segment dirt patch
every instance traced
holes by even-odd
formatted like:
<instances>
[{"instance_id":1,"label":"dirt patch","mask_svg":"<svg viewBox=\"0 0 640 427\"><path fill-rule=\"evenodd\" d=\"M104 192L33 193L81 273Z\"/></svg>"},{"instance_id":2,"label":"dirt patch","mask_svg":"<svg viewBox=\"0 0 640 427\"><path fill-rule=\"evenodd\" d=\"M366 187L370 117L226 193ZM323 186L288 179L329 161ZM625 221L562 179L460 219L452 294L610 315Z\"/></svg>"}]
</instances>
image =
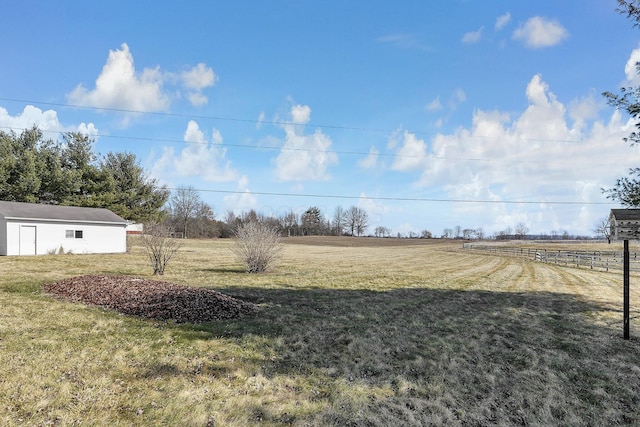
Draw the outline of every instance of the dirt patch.
<instances>
[{"instance_id":1,"label":"dirt patch","mask_svg":"<svg viewBox=\"0 0 640 427\"><path fill-rule=\"evenodd\" d=\"M179 323L188 322L195 323L236 318L255 312L256 308L251 304L225 295L207 288L191 287L161 281L115 275L84 275L43 285L43 291L59 299L109 308L123 314L161 320L172 320Z\"/></svg>"}]
</instances>

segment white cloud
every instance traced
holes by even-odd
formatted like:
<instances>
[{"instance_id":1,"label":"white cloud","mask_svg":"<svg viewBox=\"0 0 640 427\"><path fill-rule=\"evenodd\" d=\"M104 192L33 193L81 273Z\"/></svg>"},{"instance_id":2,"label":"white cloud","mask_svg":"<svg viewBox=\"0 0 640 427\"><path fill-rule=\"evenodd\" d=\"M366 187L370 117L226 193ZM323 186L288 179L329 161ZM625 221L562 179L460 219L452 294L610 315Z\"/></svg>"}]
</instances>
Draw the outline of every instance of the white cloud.
<instances>
[{"instance_id":1,"label":"white cloud","mask_svg":"<svg viewBox=\"0 0 640 427\"><path fill-rule=\"evenodd\" d=\"M434 112L442 110L442 105L439 97L437 97L424 107L427 112Z\"/></svg>"},{"instance_id":2,"label":"white cloud","mask_svg":"<svg viewBox=\"0 0 640 427\"><path fill-rule=\"evenodd\" d=\"M627 80L628 84L636 86L640 84L640 75L638 72L638 67L637 65L640 61L640 46L631 52L630 56L625 66L625 73Z\"/></svg>"},{"instance_id":3,"label":"white cloud","mask_svg":"<svg viewBox=\"0 0 640 427\"><path fill-rule=\"evenodd\" d=\"M163 78L159 68L146 68L140 73L136 72L132 55L127 44L123 43L120 50L110 50L107 61L96 81L94 89L90 90L79 84L68 96L70 103L102 108L109 108L142 111L159 111L166 110L169 105L169 98L162 92Z\"/></svg>"},{"instance_id":4,"label":"white cloud","mask_svg":"<svg viewBox=\"0 0 640 427\"><path fill-rule=\"evenodd\" d=\"M471 44L479 42L482 37L482 33L484 29L484 27L480 27L477 31L469 32L465 33L462 39L462 42L467 44Z\"/></svg>"},{"instance_id":5,"label":"white cloud","mask_svg":"<svg viewBox=\"0 0 640 427\"><path fill-rule=\"evenodd\" d=\"M369 197L363 191L360 195L358 199L358 207L366 211L369 216L370 224L377 223L383 216L391 211L391 208L380 201Z\"/></svg>"},{"instance_id":6,"label":"white cloud","mask_svg":"<svg viewBox=\"0 0 640 427\"><path fill-rule=\"evenodd\" d=\"M393 164L393 170L411 173L419 170L420 174L414 185L432 189L445 189L447 198L459 200L485 200L493 203L455 203L453 217L467 217L474 227L482 225L486 230L499 230L524 221L532 231L540 232L555 229L567 229L573 232L590 234L595 220L608 212L608 207L585 205L578 218L562 213L568 206L549 204L549 202L602 202L604 197L599 189L611 187L617 178L640 163L640 150L630 148L621 141L634 127L632 119L624 123L621 112L615 111L607 123L597 118L598 105L591 96L568 102L569 108L557 98L540 75L534 75L525 90L529 106L520 114L513 117L505 112L475 110L470 128L460 128L451 134L438 134L427 142L406 131L401 144L389 144L399 156ZM541 205L504 203L513 201L546 202Z\"/></svg>"},{"instance_id":7,"label":"white cloud","mask_svg":"<svg viewBox=\"0 0 640 427\"><path fill-rule=\"evenodd\" d=\"M454 108L458 105L466 101L466 93L461 89L459 88L454 91L450 103L452 107L453 108Z\"/></svg>"},{"instance_id":8,"label":"white cloud","mask_svg":"<svg viewBox=\"0 0 640 427\"><path fill-rule=\"evenodd\" d=\"M578 130L581 130L589 122L598 118L600 107L602 101L600 97L597 100L593 93L589 95L578 99L570 101L568 110L569 115L574 121L573 127Z\"/></svg>"},{"instance_id":9,"label":"white cloud","mask_svg":"<svg viewBox=\"0 0 640 427\"><path fill-rule=\"evenodd\" d=\"M95 81L95 88L89 89L81 83L67 95L68 101L73 104L100 108L124 110L138 112L155 112L168 110L172 100L170 93L180 98L184 89L186 99L195 106L200 106L208 103L208 98L203 94L203 90L214 85L217 79L215 74L211 68L201 63L179 74L161 71L159 66L152 68L145 68L141 71L137 71L134 65L134 59L127 44L123 43L119 49L109 51L107 61L100 74ZM179 88L165 89L165 85L179 84Z\"/></svg>"},{"instance_id":10,"label":"white cloud","mask_svg":"<svg viewBox=\"0 0 640 427\"><path fill-rule=\"evenodd\" d=\"M238 192L233 194L228 195L223 198L225 210L233 211L237 216L252 209L257 210L259 209L258 197L248 189L249 181L246 176L242 176L238 181Z\"/></svg>"},{"instance_id":11,"label":"white cloud","mask_svg":"<svg viewBox=\"0 0 640 427\"><path fill-rule=\"evenodd\" d=\"M457 88L450 95L446 104L447 111L443 117L438 117L434 123L435 128L441 127L450 117L458 107L458 106L466 101L466 94L463 89ZM440 100L439 96L425 106L425 111L429 113L434 113L443 110L444 107Z\"/></svg>"},{"instance_id":12,"label":"white cloud","mask_svg":"<svg viewBox=\"0 0 640 427\"><path fill-rule=\"evenodd\" d=\"M414 49L426 51L431 51L432 48L422 43L415 35L411 34L399 33L401 34L391 34L377 38L377 42L385 44L389 44L395 47L403 49Z\"/></svg>"},{"instance_id":13,"label":"white cloud","mask_svg":"<svg viewBox=\"0 0 640 427\"><path fill-rule=\"evenodd\" d=\"M184 141L188 144L178 154L173 147L163 147L163 154L154 164L152 168L152 175L156 177L198 177L206 181L215 182L227 182L237 179L237 172L231 167L231 162L226 159L226 149L220 147L222 137L219 131L214 129L210 143L195 121L189 121L184 134Z\"/></svg>"},{"instance_id":14,"label":"white cloud","mask_svg":"<svg viewBox=\"0 0 640 427\"><path fill-rule=\"evenodd\" d=\"M217 77L212 69L203 63L199 63L198 65L182 73L181 76L186 88L198 91L214 85L217 79Z\"/></svg>"},{"instance_id":15,"label":"white cloud","mask_svg":"<svg viewBox=\"0 0 640 427\"><path fill-rule=\"evenodd\" d=\"M403 139L400 147L396 153L398 157L396 157L391 167L393 170L400 171L408 171L426 168L427 158L427 146L424 140L417 138L415 134L405 131L403 135Z\"/></svg>"},{"instance_id":16,"label":"white cloud","mask_svg":"<svg viewBox=\"0 0 640 427\"><path fill-rule=\"evenodd\" d=\"M565 108L563 104L558 101L540 75L535 75L527 86L526 93L529 102L529 106L515 124L516 133L535 139L564 140L570 140L574 139L565 118Z\"/></svg>"},{"instance_id":17,"label":"white cloud","mask_svg":"<svg viewBox=\"0 0 640 427\"><path fill-rule=\"evenodd\" d=\"M391 215L395 213L393 208L374 198L368 197L366 193L362 192L357 201L357 206L362 209L367 213L368 225L365 234L369 235L374 234L376 226L384 225L383 222L386 216Z\"/></svg>"},{"instance_id":18,"label":"white cloud","mask_svg":"<svg viewBox=\"0 0 640 427\"><path fill-rule=\"evenodd\" d=\"M88 135L97 139L97 136L99 132L98 130L93 123L85 124L84 122L77 126L77 131L81 133L81 134Z\"/></svg>"},{"instance_id":19,"label":"white cloud","mask_svg":"<svg viewBox=\"0 0 640 427\"><path fill-rule=\"evenodd\" d=\"M205 95L200 92L190 92L188 93L187 94L187 98L192 105L197 106L202 106L207 104L208 103L208 99Z\"/></svg>"},{"instance_id":20,"label":"white cloud","mask_svg":"<svg viewBox=\"0 0 640 427\"><path fill-rule=\"evenodd\" d=\"M263 125L266 119L265 113L263 112L261 112L256 123L256 128L258 129L262 128Z\"/></svg>"},{"instance_id":21,"label":"white cloud","mask_svg":"<svg viewBox=\"0 0 640 427\"><path fill-rule=\"evenodd\" d=\"M217 77L211 68L200 62L198 65L186 71L181 74L181 79L187 91L187 98L193 106L199 106L205 105L208 101L208 99L202 92L203 89L213 86L217 80Z\"/></svg>"},{"instance_id":22,"label":"white cloud","mask_svg":"<svg viewBox=\"0 0 640 427\"><path fill-rule=\"evenodd\" d=\"M515 30L513 34L514 39L523 41L527 47L535 49L553 46L558 44L568 37L568 31L558 22L537 16L529 19L526 23Z\"/></svg>"},{"instance_id":23,"label":"white cloud","mask_svg":"<svg viewBox=\"0 0 640 427\"><path fill-rule=\"evenodd\" d=\"M335 152L331 151L332 142L331 138L318 129L313 134L305 135L302 124L309 123L311 110L308 106L296 105L289 110L293 122L282 124L285 134L285 141L280 153L274 161L276 169L276 176L279 181L292 181L325 180L329 179L328 168L338 162L338 158Z\"/></svg>"},{"instance_id":24,"label":"white cloud","mask_svg":"<svg viewBox=\"0 0 640 427\"><path fill-rule=\"evenodd\" d=\"M191 120L188 123L187 128L184 134L183 138L185 142L192 143L199 143L201 144L206 143L206 138L204 134L200 129L198 125L195 121Z\"/></svg>"},{"instance_id":25,"label":"white cloud","mask_svg":"<svg viewBox=\"0 0 640 427\"><path fill-rule=\"evenodd\" d=\"M510 22L511 18L511 14L508 12L498 17L495 22L494 29L497 31L501 30Z\"/></svg>"},{"instance_id":26,"label":"white cloud","mask_svg":"<svg viewBox=\"0 0 640 427\"><path fill-rule=\"evenodd\" d=\"M310 121L310 117L311 111L310 107L306 105L296 105L291 108L291 114L293 121L293 123L298 124L306 124Z\"/></svg>"},{"instance_id":27,"label":"white cloud","mask_svg":"<svg viewBox=\"0 0 640 427\"><path fill-rule=\"evenodd\" d=\"M77 125L66 126L60 123L56 110L43 110L31 105L27 105L20 114L13 116L5 109L0 106L0 128L3 130L14 130L18 135L24 130L36 126L45 133L44 135L45 139L57 139L59 133L73 131L77 131L95 138L98 134L98 130L93 123L81 123Z\"/></svg>"},{"instance_id":28,"label":"white cloud","mask_svg":"<svg viewBox=\"0 0 640 427\"><path fill-rule=\"evenodd\" d=\"M359 166L364 169L375 169L378 165L379 154L379 150L375 147L371 147L370 151L366 157L358 161Z\"/></svg>"}]
</instances>

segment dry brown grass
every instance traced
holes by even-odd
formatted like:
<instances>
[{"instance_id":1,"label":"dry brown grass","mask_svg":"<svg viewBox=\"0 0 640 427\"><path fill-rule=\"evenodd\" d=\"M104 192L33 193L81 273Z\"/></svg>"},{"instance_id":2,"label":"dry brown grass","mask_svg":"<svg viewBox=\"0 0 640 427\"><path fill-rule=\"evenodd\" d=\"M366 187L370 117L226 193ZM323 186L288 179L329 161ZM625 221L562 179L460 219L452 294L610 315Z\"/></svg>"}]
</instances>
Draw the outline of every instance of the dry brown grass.
<instances>
[{"instance_id":1,"label":"dry brown grass","mask_svg":"<svg viewBox=\"0 0 640 427\"><path fill-rule=\"evenodd\" d=\"M195 325L137 319L96 308L56 301L40 293L40 284L82 274L111 273L152 276L142 251L135 244L131 254L107 256L56 255L33 258L2 257L0 268L0 424L7 425L310 425L616 425L640 423L639 319L632 319L632 340L621 340L621 275L535 263L529 261L460 251L459 242L420 241L411 245L384 239L312 240L287 242L280 265L269 275L247 275L234 258L229 241L187 241L162 279L185 285L208 287L259 306L258 314L244 319ZM632 310L637 316L640 295L632 277ZM384 240L385 247L372 244L377 240Z\"/></svg>"}]
</instances>

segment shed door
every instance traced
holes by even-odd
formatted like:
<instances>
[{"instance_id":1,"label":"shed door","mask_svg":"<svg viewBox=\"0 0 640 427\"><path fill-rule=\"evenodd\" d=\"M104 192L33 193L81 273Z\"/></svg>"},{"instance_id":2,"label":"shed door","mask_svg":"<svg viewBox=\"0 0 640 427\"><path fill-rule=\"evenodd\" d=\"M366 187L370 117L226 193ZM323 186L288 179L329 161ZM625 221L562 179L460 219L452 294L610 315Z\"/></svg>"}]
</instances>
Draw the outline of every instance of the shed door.
<instances>
[{"instance_id":1,"label":"shed door","mask_svg":"<svg viewBox=\"0 0 640 427\"><path fill-rule=\"evenodd\" d=\"M19 251L20 255L36 255L36 226L20 226L20 246Z\"/></svg>"}]
</instances>

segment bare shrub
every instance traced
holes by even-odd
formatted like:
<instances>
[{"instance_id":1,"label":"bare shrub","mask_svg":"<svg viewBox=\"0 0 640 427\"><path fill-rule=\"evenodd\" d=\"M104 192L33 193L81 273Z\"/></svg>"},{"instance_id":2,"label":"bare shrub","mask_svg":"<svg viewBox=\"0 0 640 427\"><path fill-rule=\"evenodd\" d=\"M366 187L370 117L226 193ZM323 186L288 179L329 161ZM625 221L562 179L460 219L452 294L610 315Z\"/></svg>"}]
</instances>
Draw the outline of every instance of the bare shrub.
<instances>
[{"instance_id":1,"label":"bare shrub","mask_svg":"<svg viewBox=\"0 0 640 427\"><path fill-rule=\"evenodd\" d=\"M282 251L282 245L279 233L277 229L263 222L255 221L252 221L241 224L235 232L236 240L236 244L233 250L240 261L246 264L248 273L261 273L267 271L280 256Z\"/></svg>"},{"instance_id":2,"label":"bare shrub","mask_svg":"<svg viewBox=\"0 0 640 427\"><path fill-rule=\"evenodd\" d=\"M141 240L142 244L145 249L153 270L153 275L163 275L166 266L181 246L180 241L170 237L174 231L169 227L163 224L157 223L145 224L145 232L142 236Z\"/></svg>"}]
</instances>

